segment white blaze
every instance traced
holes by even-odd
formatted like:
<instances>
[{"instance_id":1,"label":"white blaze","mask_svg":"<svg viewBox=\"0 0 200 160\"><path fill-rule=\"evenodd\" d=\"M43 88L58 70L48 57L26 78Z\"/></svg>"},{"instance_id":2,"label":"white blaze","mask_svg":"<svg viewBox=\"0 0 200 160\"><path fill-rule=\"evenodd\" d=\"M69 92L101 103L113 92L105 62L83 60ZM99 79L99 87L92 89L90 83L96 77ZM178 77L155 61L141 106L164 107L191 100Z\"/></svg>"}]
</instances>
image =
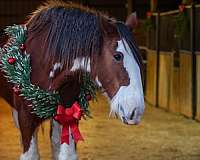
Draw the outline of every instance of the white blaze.
<instances>
[{"instance_id":1,"label":"white blaze","mask_svg":"<svg viewBox=\"0 0 200 160\"><path fill-rule=\"evenodd\" d=\"M136 61L132 53L130 48L125 40L124 39L119 41L118 40L118 44L117 51L123 53L124 57L123 63L125 68L128 73L130 80L130 84L127 86L121 86L116 95L112 98L111 103L111 112L114 113L118 113L121 118L124 117L127 121L127 122L131 124L132 123L134 124L139 122L141 114L143 114L144 108L143 88L142 85L141 75L139 66ZM133 118L131 122L129 118L135 109L135 113L134 120Z\"/></svg>"}]
</instances>

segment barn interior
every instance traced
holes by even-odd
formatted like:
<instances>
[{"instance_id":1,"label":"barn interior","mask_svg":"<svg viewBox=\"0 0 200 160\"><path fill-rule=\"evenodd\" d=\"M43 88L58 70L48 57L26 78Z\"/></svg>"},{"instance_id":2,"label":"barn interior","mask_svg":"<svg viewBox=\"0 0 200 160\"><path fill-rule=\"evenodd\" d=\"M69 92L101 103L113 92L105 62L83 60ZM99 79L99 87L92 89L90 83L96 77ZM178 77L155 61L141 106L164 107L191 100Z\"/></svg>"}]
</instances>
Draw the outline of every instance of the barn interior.
<instances>
[{"instance_id":1,"label":"barn interior","mask_svg":"<svg viewBox=\"0 0 200 160\"><path fill-rule=\"evenodd\" d=\"M200 160L200 154L200 85L200 0L169 0L167 1L157 0L76 0L70 0L73 2L79 3L96 9L106 13L121 21L125 21L128 15L136 11L138 19L138 24L133 32L143 58L144 68L144 80L145 112L140 124L135 126L130 126L122 124L119 120L113 118L109 118L109 103L106 97L98 93L97 97L98 101L91 102L90 110L92 114L92 118L80 120L80 129L85 141L78 143L77 150L80 160L148 160ZM16 159L20 156L22 149L20 143L20 134L14 123L10 106L4 99L0 97L0 159L5 159L9 160ZM39 6L45 0L0 0L0 37L4 36L4 28L9 25L16 24L20 24L26 22L27 16ZM41 158L43 160L51 159L51 148L49 131L50 129L49 121L45 121L39 128L39 147ZM0 78L0 87L4 84ZM0 38L0 45L4 39Z\"/></svg>"}]
</instances>

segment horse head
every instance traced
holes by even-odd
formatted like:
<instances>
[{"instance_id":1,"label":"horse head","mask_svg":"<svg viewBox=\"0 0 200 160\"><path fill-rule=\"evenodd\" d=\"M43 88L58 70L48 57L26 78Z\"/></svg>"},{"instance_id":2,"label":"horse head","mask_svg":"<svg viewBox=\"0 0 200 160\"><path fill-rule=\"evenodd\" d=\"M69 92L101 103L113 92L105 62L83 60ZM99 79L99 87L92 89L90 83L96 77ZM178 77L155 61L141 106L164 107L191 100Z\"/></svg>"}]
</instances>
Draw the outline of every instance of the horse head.
<instances>
[{"instance_id":1,"label":"horse head","mask_svg":"<svg viewBox=\"0 0 200 160\"><path fill-rule=\"evenodd\" d=\"M144 111L144 104L142 83L141 76L141 60L137 46L132 36L132 34L124 23L118 22L101 13L82 7L71 4L58 3L54 3L45 5L41 7L35 12L27 23L28 33L28 38L26 42L27 51L31 56L32 73L31 78L32 82L47 90L54 90L59 91L63 104L69 101L73 102L80 91L80 76L86 72L90 74L91 78L95 81L98 86L102 88L109 99L111 108L111 114L117 114L125 124L137 124L140 122L140 118Z\"/></svg>"},{"instance_id":2,"label":"horse head","mask_svg":"<svg viewBox=\"0 0 200 160\"><path fill-rule=\"evenodd\" d=\"M126 26L124 23L118 22L111 22L109 19L104 29L103 27L104 33L102 50L95 63L95 67L96 74L95 79L99 86L101 86L110 101L111 110L111 114L117 114L125 124L137 124L140 122L140 118L144 111L143 86L142 88L141 71L142 63L139 51L130 31L130 26Z\"/></svg>"}]
</instances>

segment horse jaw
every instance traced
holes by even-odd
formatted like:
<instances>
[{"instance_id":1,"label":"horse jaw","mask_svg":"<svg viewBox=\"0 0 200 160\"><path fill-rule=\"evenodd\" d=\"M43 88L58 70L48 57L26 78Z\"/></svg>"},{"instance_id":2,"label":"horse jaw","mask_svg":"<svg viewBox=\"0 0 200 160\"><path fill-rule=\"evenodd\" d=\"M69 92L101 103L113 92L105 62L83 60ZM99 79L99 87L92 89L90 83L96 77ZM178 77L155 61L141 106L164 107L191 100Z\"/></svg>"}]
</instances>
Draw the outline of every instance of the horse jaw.
<instances>
[{"instance_id":1,"label":"horse jaw","mask_svg":"<svg viewBox=\"0 0 200 160\"><path fill-rule=\"evenodd\" d=\"M143 90L141 76L140 69L132 53L130 48L125 40L124 39L119 41L118 42L118 46L117 51L123 53L124 57L123 63L125 68L128 73L130 80L130 82L128 86L121 86L115 95L111 100L111 113L115 113L119 115L122 121L127 124L137 124L140 122L140 118L144 111L144 105Z\"/></svg>"}]
</instances>

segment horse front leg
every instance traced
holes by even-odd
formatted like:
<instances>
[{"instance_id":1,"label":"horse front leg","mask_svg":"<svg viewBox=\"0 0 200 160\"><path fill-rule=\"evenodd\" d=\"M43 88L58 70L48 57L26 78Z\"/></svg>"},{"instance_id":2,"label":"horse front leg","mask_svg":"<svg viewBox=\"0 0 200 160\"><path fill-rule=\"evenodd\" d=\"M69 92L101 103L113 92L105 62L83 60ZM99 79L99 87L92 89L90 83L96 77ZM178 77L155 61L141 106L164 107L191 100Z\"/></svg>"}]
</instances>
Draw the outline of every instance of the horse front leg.
<instances>
[{"instance_id":1,"label":"horse front leg","mask_svg":"<svg viewBox=\"0 0 200 160\"><path fill-rule=\"evenodd\" d=\"M61 129L60 125L56 121L52 119L51 122L51 128L50 135L51 141L52 155L52 159L54 160L58 160L58 156L60 151L60 143L61 143L60 141Z\"/></svg>"},{"instance_id":2,"label":"horse front leg","mask_svg":"<svg viewBox=\"0 0 200 160\"><path fill-rule=\"evenodd\" d=\"M22 155L21 153L20 160L39 160L40 158L38 151L37 142L37 135L35 134L37 134L36 132L33 136L32 134L31 141L23 141L23 145L24 151ZM25 148L25 144L29 144L29 146L26 150Z\"/></svg>"},{"instance_id":3,"label":"horse front leg","mask_svg":"<svg viewBox=\"0 0 200 160\"><path fill-rule=\"evenodd\" d=\"M37 131L36 129L39 124L34 121L35 119L31 116L34 116L30 113L29 113L21 108L20 112L19 110L18 113L18 121L19 127L21 134L21 139L23 148L23 152L20 157L20 160L38 160L40 159L39 156L37 142Z\"/></svg>"},{"instance_id":4,"label":"horse front leg","mask_svg":"<svg viewBox=\"0 0 200 160\"><path fill-rule=\"evenodd\" d=\"M59 123L54 120L52 120L51 123L51 140L53 156L52 155L53 160L77 160L78 158L76 153L75 144L73 139L71 135L70 133L70 143L69 145L65 143L63 144L62 145L60 140L61 134L61 127Z\"/></svg>"}]
</instances>

